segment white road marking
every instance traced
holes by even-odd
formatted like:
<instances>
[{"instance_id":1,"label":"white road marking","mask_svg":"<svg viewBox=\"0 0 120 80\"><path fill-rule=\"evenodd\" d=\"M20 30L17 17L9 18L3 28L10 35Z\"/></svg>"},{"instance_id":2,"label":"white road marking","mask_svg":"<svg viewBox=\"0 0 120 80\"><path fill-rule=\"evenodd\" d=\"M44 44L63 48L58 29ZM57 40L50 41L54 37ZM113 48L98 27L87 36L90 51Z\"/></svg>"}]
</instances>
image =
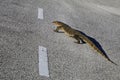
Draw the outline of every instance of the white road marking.
<instances>
[{"instance_id":1,"label":"white road marking","mask_svg":"<svg viewBox=\"0 0 120 80\"><path fill-rule=\"evenodd\" d=\"M97 7L109 12L117 15L120 15L120 9L118 8L107 6L102 5L98 5Z\"/></svg>"},{"instance_id":2,"label":"white road marking","mask_svg":"<svg viewBox=\"0 0 120 80\"><path fill-rule=\"evenodd\" d=\"M38 19L44 19L43 14L43 9L42 8L38 8Z\"/></svg>"},{"instance_id":3,"label":"white road marking","mask_svg":"<svg viewBox=\"0 0 120 80\"><path fill-rule=\"evenodd\" d=\"M92 8L92 10L96 9L96 10L101 12L99 13L108 13L108 12L113 14L120 15L120 11L119 7L117 8L118 7L114 7L103 5L91 3L84 3L83 5L87 6L87 7Z\"/></svg>"},{"instance_id":4,"label":"white road marking","mask_svg":"<svg viewBox=\"0 0 120 80\"><path fill-rule=\"evenodd\" d=\"M49 76L48 63L47 50L45 47L41 46L39 46L39 74L42 76L50 77Z\"/></svg>"}]
</instances>

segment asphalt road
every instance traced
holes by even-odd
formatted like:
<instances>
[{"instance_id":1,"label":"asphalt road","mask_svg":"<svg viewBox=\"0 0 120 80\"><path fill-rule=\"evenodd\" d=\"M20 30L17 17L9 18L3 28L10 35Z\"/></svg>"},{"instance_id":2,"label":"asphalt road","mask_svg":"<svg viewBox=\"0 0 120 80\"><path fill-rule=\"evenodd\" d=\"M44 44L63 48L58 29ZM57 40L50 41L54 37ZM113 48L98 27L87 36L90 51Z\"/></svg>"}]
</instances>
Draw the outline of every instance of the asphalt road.
<instances>
[{"instance_id":1,"label":"asphalt road","mask_svg":"<svg viewBox=\"0 0 120 80\"><path fill-rule=\"evenodd\" d=\"M9 0L0 0L0 80L120 80L120 24L120 0L63 0ZM73 42L74 40L66 36L62 33L57 33L53 32L54 26L51 22L55 20L63 21L68 24L74 28L79 30L85 33L99 42L99 43L106 52L110 59L119 65L117 66L111 63L106 60L100 55L90 47L86 44L76 44ZM43 76L39 76L38 65L38 46L45 46L48 50L49 69L50 73L50 78ZM43 8L43 19L38 19L38 8Z\"/></svg>"}]
</instances>

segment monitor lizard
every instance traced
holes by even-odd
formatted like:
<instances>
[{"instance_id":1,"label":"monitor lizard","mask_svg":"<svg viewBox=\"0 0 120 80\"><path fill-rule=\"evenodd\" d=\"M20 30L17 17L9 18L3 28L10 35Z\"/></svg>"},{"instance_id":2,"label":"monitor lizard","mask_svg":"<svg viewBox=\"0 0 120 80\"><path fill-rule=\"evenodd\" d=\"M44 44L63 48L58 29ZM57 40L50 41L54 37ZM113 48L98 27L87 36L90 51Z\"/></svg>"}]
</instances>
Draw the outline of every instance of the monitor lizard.
<instances>
[{"instance_id":1,"label":"monitor lizard","mask_svg":"<svg viewBox=\"0 0 120 80\"><path fill-rule=\"evenodd\" d=\"M78 41L74 43L80 44L81 42L79 41L82 41L82 43L87 43L89 45L95 50L99 53L106 59L112 63L116 65L118 65L114 62L100 50L95 44L96 43L94 43L86 36L82 34L77 30L72 28L68 25L60 21L54 21L52 22L57 28L53 31L55 32L59 32L60 30L70 37L71 37L77 40Z\"/></svg>"}]
</instances>

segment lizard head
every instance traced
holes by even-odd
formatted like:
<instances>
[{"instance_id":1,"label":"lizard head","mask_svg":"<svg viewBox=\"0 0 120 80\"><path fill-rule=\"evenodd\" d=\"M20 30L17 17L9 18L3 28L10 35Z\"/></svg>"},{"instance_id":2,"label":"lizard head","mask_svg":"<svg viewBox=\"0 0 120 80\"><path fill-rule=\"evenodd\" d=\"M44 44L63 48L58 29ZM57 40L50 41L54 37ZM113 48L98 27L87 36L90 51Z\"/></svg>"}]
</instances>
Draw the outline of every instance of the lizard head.
<instances>
[{"instance_id":1,"label":"lizard head","mask_svg":"<svg viewBox=\"0 0 120 80\"><path fill-rule=\"evenodd\" d=\"M53 21L52 23L56 26L58 27L63 25L65 23L58 21Z\"/></svg>"}]
</instances>

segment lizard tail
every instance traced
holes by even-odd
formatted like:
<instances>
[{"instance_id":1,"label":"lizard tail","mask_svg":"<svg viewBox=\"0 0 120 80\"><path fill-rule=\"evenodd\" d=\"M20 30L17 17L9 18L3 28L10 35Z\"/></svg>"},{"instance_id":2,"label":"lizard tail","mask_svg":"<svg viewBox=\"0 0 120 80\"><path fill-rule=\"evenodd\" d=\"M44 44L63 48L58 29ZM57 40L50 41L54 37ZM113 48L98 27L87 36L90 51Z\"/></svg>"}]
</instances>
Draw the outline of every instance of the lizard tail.
<instances>
[{"instance_id":1,"label":"lizard tail","mask_svg":"<svg viewBox=\"0 0 120 80\"><path fill-rule=\"evenodd\" d=\"M113 64L118 66L118 64L117 64L110 59L108 58L106 58L109 62L113 63Z\"/></svg>"},{"instance_id":2,"label":"lizard tail","mask_svg":"<svg viewBox=\"0 0 120 80\"><path fill-rule=\"evenodd\" d=\"M92 44L88 44L91 45L94 49L95 50L99 53L106 59L110 62L116 65L118 65L110 59L107 55L107 54L101 51L95 44L91 43Z\"/></svg>"},{"instance_id":3,"label":"lizard tail","mask_svg":"<svg viewBox=\"0 0 120 80\"><path fill-rule=\"evenodd\" d=\"M80 35L80 38L82 36L82 40L83 38L86 43L87 43L95 50L99 53L106 59L110 62L114 64L114 65L118 65L110 59L106 54L106 53L101 51L92 41L85 36L83 35Z\"/></svg>"},{"instance_id":4,"label":"lizard tail","mask_svg":"<svg viewBox=\"0 0 120 80\"><path fill-rule=\"evenodd\" d=\"M114 65L118 65L110 59L105 52L103 52L96 46L94 45L96 44L91 44L91 45L94 49L95 50L99 53L106 59L110 62L114 64Z\"/></svg>"}]
</instances>

